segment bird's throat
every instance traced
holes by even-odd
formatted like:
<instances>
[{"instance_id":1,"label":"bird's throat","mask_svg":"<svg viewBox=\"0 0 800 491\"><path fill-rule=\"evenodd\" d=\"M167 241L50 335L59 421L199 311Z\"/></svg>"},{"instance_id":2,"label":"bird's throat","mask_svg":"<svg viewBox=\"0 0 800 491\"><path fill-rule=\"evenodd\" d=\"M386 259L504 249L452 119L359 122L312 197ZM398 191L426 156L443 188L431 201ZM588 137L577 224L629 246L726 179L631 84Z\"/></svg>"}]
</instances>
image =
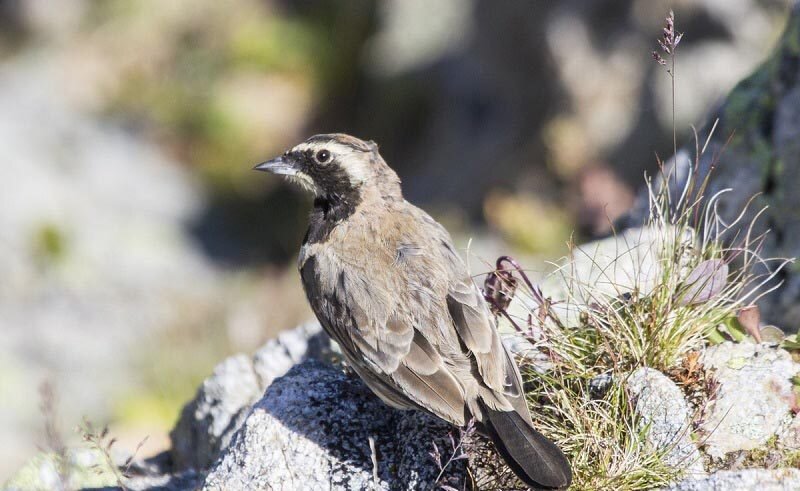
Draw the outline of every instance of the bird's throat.
<instances>
[{"instance_id":1,"label":"bird's throat","mask_svg":"<svg viewBox=\"0 0 800 491\"><path fill-rule=\"evenodd\" d=\"M355 212L360 200L359 195L355 194L352 196L344 197L337 195L326 195L315 197L314 204L310 216L309 228L304 240L304 244L310 244L319 243L327 241L330 234L337 225L349 217Z\"/></svg>"}]
</instances>

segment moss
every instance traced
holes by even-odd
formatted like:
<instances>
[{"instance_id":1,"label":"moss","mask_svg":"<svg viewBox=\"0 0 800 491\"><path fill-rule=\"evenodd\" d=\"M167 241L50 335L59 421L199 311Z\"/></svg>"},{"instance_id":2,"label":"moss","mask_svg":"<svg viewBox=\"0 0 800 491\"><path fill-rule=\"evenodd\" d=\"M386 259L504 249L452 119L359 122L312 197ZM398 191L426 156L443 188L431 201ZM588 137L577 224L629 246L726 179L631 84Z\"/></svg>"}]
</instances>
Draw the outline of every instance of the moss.
<instances>
[{"instance_id":1,"label":"moss","mask_svg":"<svg viewBox=\"0 0 800 491\"><path fill-rule=\"evenodd\" d=\"M35 255L43 264L52 264L60 262L66 256L67 250L67 241L63 230L53 223L44 223L37 228L33 234L32 245Z\"/></svg>"},{"instance_id":2,"label":"moss","mask_svg":"<svg viewBox=\"0 0 800 491\"><path fill-rule=\"evenodd\" d=\"M800 468L800 450L792 450L790 451L786 451L784 455L784 462L787 467Z\"/></svg>"},{"instance_id":3,"label":"moss","mask_svg":"<svg viewBox=\"0 0 800 491\"><path fill-rule=\"evenodd\" d=\"M750 467L761 468L772 466L769 464L773 464L776 458L780 458L777 446L777 438L774 434L760 447L753 449L746 453L742 466L750 468Z\"/></svg>"},{"instance_id":4,"label":"moss","mask_svg":"<svg viewBox=\"0 0 800 491\"><path fill-rule=\"evenodd\" d=\"M773 435L762 445L757 448L746 451L730 452L722 462L718 462L712 467L718 469L730 469L735 470L753 468L783 468L787 467L800 468L800 450L790 449L781 446L776 435Z\"/></svg>"}]
</instances>

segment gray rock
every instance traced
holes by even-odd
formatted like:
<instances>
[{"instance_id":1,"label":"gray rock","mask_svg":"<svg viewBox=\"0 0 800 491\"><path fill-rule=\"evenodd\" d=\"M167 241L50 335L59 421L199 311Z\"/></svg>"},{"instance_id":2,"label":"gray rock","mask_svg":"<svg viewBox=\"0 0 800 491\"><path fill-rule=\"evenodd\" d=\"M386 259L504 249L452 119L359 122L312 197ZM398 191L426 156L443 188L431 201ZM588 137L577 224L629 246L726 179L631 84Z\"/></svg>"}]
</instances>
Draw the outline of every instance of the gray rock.
<instances>
[{"instance_id":1,"label":"gray rock","mask_svg":"<svg viewBox=\"0 0 800 491\"><path fill-rule=\"evenodd\" d=\"M664 489L664 491L706 491L710 490L719 491L792 491L800 489L800 470L794 469L748 469L737 471L718 471L703 479L692 479L679 482Z\"/></svg>"},{"instance_id":2,"label":"gray rock","mask_svg":"<svg viewBox=\"0 0 800 491\"><path fill-rule=\"evenodd\" d=\"M227 446L233 433L240 425L252 404L261 393L259 384L250 358L240 354L227 359L214 368L213 375L204 381L195 398L183 408L180 419L170 434L174 467L179 470L191 468L202 469L207 468L217 456L221 448Z\"/></svg>"},{"instance_id":3,"label":"gray rock","mask_svg":"<svg viewBox=\"0 0 800 491\"><path fill-rule=\"evenodd\" d=\"M796 414L790 421L779 430L778 435L778 443L780 448L792 451L800 450L800 419Z\"/></svg>"},{"instance_id":4,"label":"gray rock","mask_svg":"<svg viewBox=\"0 0 800 491\"><path fill-rule=\"evenodd\" d=\"M170 434L172 442L172 458L174 470L197 469L206 469L216 460L221 449L225 448L246 417L252 404L256 402L275 379L284 375L294 365L310 356L322 356L330 342L317 323L310 323L280 334L277 339L271 340L251 358L240 354L227 359L215 367L213 374L203 382L194 399L184 407L178 422Z\"/></svg>"},{"instance_id":5,"label":"gray rock","mask_svg":"<svg viewBox=\"0 0 800 491\"><path fill-rule=\"evenodd\" d=\"M432 489L440 470L429 455L435 442L447 459L450 444L447 435L453 428L442 421L420 412L397 411L388 407L372 394L359 379L347 376L336 368L310 360L295 367L272 384L264 396L253 408L231 442L211 469L203 485L206 490L239 489L257 490L265 489L330 490L373 489ZM447 468L447 477L455 479L454 485L458 488L464 474L464 461L459 461ZM370 448L370 438L374 439L376 468Z\"/></svg>"},{"instance_id":6,"label":"gray rock","mask_svg":"<svg viewBox=\"0 0 800 491\"><path fill-rule=\"evenodd\" d=\"M791 416L791 409L794 398L790 379L800 371L800 365L794 362L786 351L763 344L727 342L707 349L701 359L704 366L718 382L716 396L710 403L700 429L708 436L705 440L706 451L712 458L721 458L728 452L758 448L784 427Z\"/></svg>"},{"instance_id":7,"label":"gray rock","mask_svg":"<svg viewBox=\"0 0 800 491\"><path fill-rule=\"evenodd\" d=\"M290 368L307 358L321 359L331 351L331 341L322 331L318 322L314 321L300 326L294 329L283 331L276 338L269 341L257 351L253 358L253 367L258 378L262 393L272 383L274 379L282 376L288 372Z\"/></svg>"},{"instance_id":8,"label":"gray rock","mask_svg":"<svg viewBox=\"0 0 800 491\"><path fill-rule=\"evenodd\" d=\"M640 368L631 373L626 383L635 404L636 411L641 417L640 421L641 429L647 429L647 442L655 449L666 452L664 458L668 465L683 470L687 476L701 477L706 475L700 453L692 438L689 408L679 387L661 372L650 368Z\"/></svg>"}]
</instances>

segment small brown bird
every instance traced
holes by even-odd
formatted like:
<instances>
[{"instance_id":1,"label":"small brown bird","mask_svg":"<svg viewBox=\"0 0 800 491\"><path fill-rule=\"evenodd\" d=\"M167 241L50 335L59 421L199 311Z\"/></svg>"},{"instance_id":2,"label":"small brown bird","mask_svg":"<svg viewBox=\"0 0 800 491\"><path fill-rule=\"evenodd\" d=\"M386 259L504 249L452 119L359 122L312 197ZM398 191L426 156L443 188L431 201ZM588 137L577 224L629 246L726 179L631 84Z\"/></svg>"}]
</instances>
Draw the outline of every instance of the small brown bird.
<instances>
[{"instance_id":1,"label":"small brown bird","mask_svg":"<svg viewBox=\"0 0 800 491\"><path fill-rule=\"evenodd\" d=\"M386 404L399 409L423 409L459 427L475 417L479 430L491 438L508 465L526 484L538 488L567 488L572 480L570 466L560 449L534 429L524 395L518 366L499 338L492 315L443 227L423 211L404 200L398 176L381 158L376 144L343 134L316 135L276 158L258 165L255 169L283 175L315 195L310 224L299 255L299 268L306 295L323 328L340 346L349 365Z\"/></svg>"}]
</instances>

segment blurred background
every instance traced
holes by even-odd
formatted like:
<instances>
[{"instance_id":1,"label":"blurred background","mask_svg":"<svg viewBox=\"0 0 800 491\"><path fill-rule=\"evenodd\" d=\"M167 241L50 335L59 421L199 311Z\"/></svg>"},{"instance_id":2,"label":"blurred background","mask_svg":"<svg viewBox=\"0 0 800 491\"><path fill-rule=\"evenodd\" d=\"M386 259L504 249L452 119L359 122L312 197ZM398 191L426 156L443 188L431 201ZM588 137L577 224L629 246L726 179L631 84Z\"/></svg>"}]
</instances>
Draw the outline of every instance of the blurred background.
<instances>
[{"instance_id":1,"label":"blurred background","mask_svg":"<svg viewBox=\"0 0 800 491\"><path fill-rule=\"evenodd\" d=\"M429 210L453 232L458 245L486 261L503 252L521 256L534 269L563 254L570 235L580 242L608 232L610 222L628 209L645 172L656 170L656 155L669 159L672 146L670 78L650 57L668 9L675 9L678 30L686 33L678 55L676 112L679 146L727 91L763 59L780 33L789 0L585 0L494 2L490 0L361 0L346 2L303 0L58 0L0 0L0 483L45 444L40 386L47 381L56 391L55 421L69 442L82 417L109 424L118 444L132 449L147 435L144 454L167 448L167 433L182 406L217 362L232 352L251 352L278 332L311 318L293 264L306 224L309 199L276 179L251 171L252 166L316 132L344 131L379 142L382 154L401 176L407 198Z\"/></svg>"}]
</instances>

